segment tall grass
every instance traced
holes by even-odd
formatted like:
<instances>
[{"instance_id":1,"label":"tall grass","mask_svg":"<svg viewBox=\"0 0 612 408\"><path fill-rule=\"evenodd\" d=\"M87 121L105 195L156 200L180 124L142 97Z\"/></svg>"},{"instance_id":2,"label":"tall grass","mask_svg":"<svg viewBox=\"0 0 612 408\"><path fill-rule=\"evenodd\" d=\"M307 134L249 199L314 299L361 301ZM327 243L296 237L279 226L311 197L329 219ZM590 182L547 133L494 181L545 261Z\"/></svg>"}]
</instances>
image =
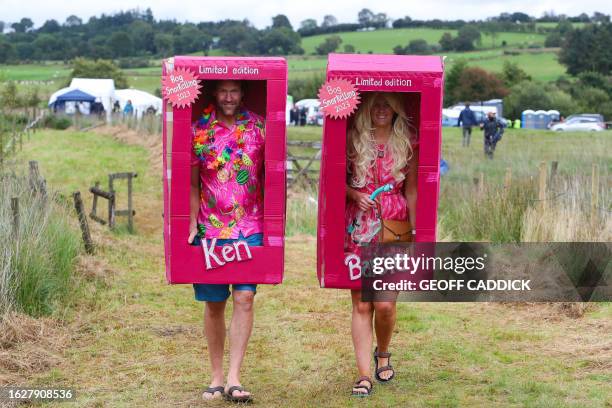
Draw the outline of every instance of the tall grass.
<instances>
[{"instance_id":1,"label":"tall grass","mask_svg":"<svg viewBox=\"0 0 612 408\"><path fill-rule=\"evenodd\" d=\"M467 183L456 185L446 185L442 193L440 220L444 233L448 235L447 239L462 241L520 242L523 224L522 219L530 204L536 197L535 184L530 180L515 183L505 189L503 185L486 185L481 192L476 186Z\"/></svg>"},{"instance_id":2,"label":"tall grass","mask_svg":"<svg viewBox=\"0 0 612 408\"><path fill-rule=\"evenodd\" d=\"M126 125L130 129L146 135L160 135L162 131L162 120L160 115L145 114L138 118L134 115L113 114L112 121L113 119L113 124Z\"/></svg>"},{"instance_id":3,"label":"tall grass","mask_svg":"<svg viewBox=\"0 0 612 408\"><path fill-rule=\"evenodd\" d=\"M316 236L317 222L318 203L317 201L318 193L313 189L296 185L290 189L287 201L286 226L286 233L288 236L301 235L307 235Z\"/></svg>"},{"instance_id":4,"label":"tall grass","mask_svg":"<svg viewBox=\"0 0 612 408\"><path fill-rule=\"evenodd\" d=\"M521 240L525 242L608 242L612 241L612 220L609 201L610 192L609 179L604 173L604 183L599 186L599 200L595 205L594 212L591 207L591 186L590 179L586 176L576 176L560 180L556 187L557 193L551 196L544 206L533 206L526 211L522 220L522 233Z\"/></svg>"},{"instance_id":5,"label":"tall grass","mask_svg":"<svg viewBox=\"0 0 612 408\"><path fill-rule=\"evenodd\" d=\"M576 174L570 174L558 179L552 189L548 189L545 202L538 201L536 182L531 178L517 181L507 188L502 185L488 184L480 193L477 187L466 183L457 185L446 185L442 192L440 224L445 240L505 242L541 242L610 241L612 237L612 220L610 216L608 178L604 173L599 189L599 200L596 204L595 217L591 213L591 186L589 177Z\"/></svg>"},{"instance_id":6,"label":"tall grass","mask_svg":"<svg viewBox=\"0 0 612 408\"><path fill-rule=\"evenodd\" d=\"M68 222L68 210L55 202L52 198L44 199L39 195L31 193L28 182L25 178L4 175L0 180L0 315L12 310L23 312L35 316L48 315L59 307L71 290L73 264L79 249L80 242L78 233ZM19 226L15 232L11 205L11 197L19 197Z\"/></svg>"}]
</instances>

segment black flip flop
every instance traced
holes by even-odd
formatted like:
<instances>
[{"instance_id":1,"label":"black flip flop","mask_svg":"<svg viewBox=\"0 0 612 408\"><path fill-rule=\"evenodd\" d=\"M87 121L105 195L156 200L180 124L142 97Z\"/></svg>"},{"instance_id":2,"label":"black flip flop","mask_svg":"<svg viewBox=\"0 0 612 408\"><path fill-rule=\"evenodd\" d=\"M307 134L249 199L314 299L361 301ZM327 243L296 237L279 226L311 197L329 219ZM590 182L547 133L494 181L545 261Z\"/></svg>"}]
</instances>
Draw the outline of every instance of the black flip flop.
<instances>
[{"instance_id":1,"label":"black flip flop","mask_svg":"<svg viewBox=\"0 0 612 408\"><path fill-rule=\"evenodd\" d=\"M206 393L210 393L212 397L208 399L204 397L202 397L206 400L212 400L223 397L224 391L224 386L218 386L214 387L208 387L205 391L204 389L203 394ZM218 397L213 396L216 392L220 392L222 394Z\"/></svg>"},{"instance_id":2,"label":"black flip flop","mask_svg":"<svg viewBox=\"0 0 612 408\"><path fill-rule=\"evenodd\" d=\"M363 389L367 391L365 392L357 392L353 390L351 394L352 396L357 397L368 397L372 394L372 390L373 384L371 380L368 376L363 376L359 378L358 378L353 387L355 389ZM365 385L361 385L359 384L363 381L367 381L370 385L369 387Z\"/></svg>"},{"instance_id":3,"label":"black flip flop","mask_svg":"<svg viewBox=\"0 0 612 408\"><path fill-rule=\"evenodd\" d=\"M224 399L231 402L244 403L249 403L253 400L251 395L245 396L233 396L233 392L236 391L245 391L243 387L241 386L232 386L230 387L229 387L227 392L224 392Z\"/></svg>"},{"instance_id":4,"label":"black flip flop","mask_svg":"<svg viewBox=\"0 0 612 408\"><path fill-rule=\"evenodd\" d=\"M390 362L391 352L378 352L376 347L374 352L375 370L375 376L376 380L382 383L385 383L390 381L394 378L395 374L394 368L391 366ZM383 358L388 358L388 362L387 365L379 368L378 365L378 357ZM390 370L394 373L387 379L383 379L378 375L383 372Z\"/></svg>"}]
</instances>

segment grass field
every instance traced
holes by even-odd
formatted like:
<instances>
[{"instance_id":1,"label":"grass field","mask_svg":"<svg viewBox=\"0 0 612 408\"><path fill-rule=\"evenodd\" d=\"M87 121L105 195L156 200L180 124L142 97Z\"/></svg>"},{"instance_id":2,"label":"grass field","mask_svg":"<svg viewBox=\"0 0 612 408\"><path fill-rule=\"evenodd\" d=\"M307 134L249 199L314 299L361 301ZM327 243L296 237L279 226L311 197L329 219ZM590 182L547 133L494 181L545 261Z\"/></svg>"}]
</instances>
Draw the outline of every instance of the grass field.
<instances>
[{"instance_id":1,"label":"grass field","mask_svg":"<svg viewBox=\"0 0 612 408\"><path fill-rule=\"evenodd\" d=\"M441 37L446 31L456 36L456 30L433 29L427 28L403 28L401 29L387 29L365 32L349 32L337 33L343 40L340 46L341 51L346 44L354 45L356 51L363 53L392 53L393 48L398 45L405 46L412 40L419 39L424 39L430 44L437 44ZM544 46L545 35L529 33L502 32L497 34L494 45L499 48L504 40L508 47L514 47L534 45ZM302 46L307 54L313 54L316 47L328 37L335 34L325 34L302 38ZM491 48L493 44L492 38L487 34L483 33L481 43L477 48Z\"/></svg>"},{"instance_id":2,"label":"grass field","mask_svg":"<svg viewBox=\"0 0 612 408\"><path fill-rule=\"evenodd\" d=\"M346 291L317 288L314 237L306 235L296 235L287 239L285 280L282 286L259 286L256 299L255 326L243 370L243 382L254 394L258 406L333 407L361 406L444 407L485 406L514 407L608 407L612 402L610 339L612 304L592 304L581 318L568 317L559 306L530 304L398 303L398 322L392 345L397 376L390 386L375 385L375 394L368 401L356 401L348 396L356 372L350 336L350 300ZM22 163L36 157L48 183L66 194L76 189L84 191L96 180L102 180L111 171L138 171L135 187L136 234L112 233L101 227L93 226L98 255L86 258L82 269L104 283L79 300L58 336L65 340L54 348L37 350L36 359L52 358L53 363L33 371L26 369L0 373L1 383L76 387L78 395L75 407L118 406L201 406L200 394L209 379L205 343L202 336L202 305L195 302L189 285L167 286L164 278L161 222L162 202L158 151L145 148L156 141L122 137L131 143L125 144L103 133L41 131L27 144L18 158ZM602 182L610 181L610 135L507 131L492 162L483 158L480 141L476 134L470 149L461 149L458 129L444 129L443 154L452 169L441 181L441 218L456 199L450 186L471 186L474 173L485 172L487 184L502 183L505 167L512 166L516 178L531 177L540 160L560 160L560 173L587 174L593 161L602 167ZM322 128L289 129L289 138L317 140ZM12 350L12 354L33 358L26 343Z\"/></svg>"}]
</instances>

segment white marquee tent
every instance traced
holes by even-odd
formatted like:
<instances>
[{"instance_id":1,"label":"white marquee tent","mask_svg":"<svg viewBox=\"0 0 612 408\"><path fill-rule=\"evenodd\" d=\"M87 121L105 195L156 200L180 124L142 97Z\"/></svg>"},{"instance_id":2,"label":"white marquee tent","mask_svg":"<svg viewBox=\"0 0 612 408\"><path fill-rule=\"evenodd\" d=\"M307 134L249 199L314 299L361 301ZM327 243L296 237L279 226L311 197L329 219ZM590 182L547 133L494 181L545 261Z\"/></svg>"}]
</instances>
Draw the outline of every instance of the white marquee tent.
<instances>
[{"instance_id":1,"label":"white marquee tent","mask_svg":"<svg viewBox=\"0 0 612 408\"><path fill-rule=\"evenodd\" d=\"M112 79L103 79L81 78L73 78L69 87L72 88L78 89L93 96L102 103L106 112L107 121L110 121L113 104L116 99L114 80Z\"/></svg>"},{"instance_id":2,"label":"white marquee tent","mask_svg":"<svg viewBox=\"0 0 612 408\"><path fill-rule=\"evenodd\" d=\"M134 115L139 118L146 112L149 107L153 107L156 111L156 114L161 114L162 110L162 99L151 94L137 89L124 89L115 91L116 99L119 101L122 111L128 100L131 100L134 110Z\"/></svg>"}]
</instances>

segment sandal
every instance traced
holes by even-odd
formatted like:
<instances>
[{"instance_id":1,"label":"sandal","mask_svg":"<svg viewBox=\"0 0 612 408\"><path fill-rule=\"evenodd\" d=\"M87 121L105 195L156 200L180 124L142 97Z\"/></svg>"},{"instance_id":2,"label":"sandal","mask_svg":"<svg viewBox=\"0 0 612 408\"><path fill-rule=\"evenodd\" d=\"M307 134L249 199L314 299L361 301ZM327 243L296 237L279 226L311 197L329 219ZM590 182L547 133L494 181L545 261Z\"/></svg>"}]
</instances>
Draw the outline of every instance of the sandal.
<instances>
[{"instance_id":1,"label":"sandal","mask_svg":"<svg viewBox=\"0 0 612 408\"><path fill-rule=\"evenodd\" d=\"M367 397L371 395L372 391L372 387L373 385L371 379L367 376L363 376L359 378L358 378L353 387L353 389L363 389L367 391L365 392L357 392L353 390L351 395L357 397ZM363 381L367 381L370 385L369 387L365 385L361 385L359 384Z\"/></svg>"},{"instance_id":2,"label":"sandal","mask_svg":"<svg viewBox=\"0 0 612 408\"><path fill-rule=\"evenodd\" d=\"M375 377L378 382L385 383L390 381L395 377L395 372L393 368L390 363L391 352L378 352L376 347L374 352L375 370ZM379 368L378 365L378 357L383 358L388 358L388 362L387 365ZM387 379L381 378L379 374L383 372L390 370L394 373Z\"/></svg>"},{"instance_id":3,"label":"sandal","mask_svg":"<svg viewBox=\"0 0 612 408\"><path fill-rule=\"evenodd\" d=\"M232 402L248 403L252 402L252 397L251 395L239 396L233 396L233 392L236 391L245 391L243 387L235 385L228 388L228 391L223 393L225 401L226 400Z\"/></svg>"},{"instance_id":4,"label":"sandal","mask_svg":"<svg viewBox=\"0 0 612 408\"><path fill-rule=\"evenodd\" d=\"M204 389L203 394L207 393L211 394L211 398L207 398L202 395L202 397L206 400L214 400L220 398L224 393L224 386L218 386L214 387L208 387L205 391ZM221 394L217 397L215 396L215 392L216 393L218 392Z\"/></svg>"}]
</instances>

